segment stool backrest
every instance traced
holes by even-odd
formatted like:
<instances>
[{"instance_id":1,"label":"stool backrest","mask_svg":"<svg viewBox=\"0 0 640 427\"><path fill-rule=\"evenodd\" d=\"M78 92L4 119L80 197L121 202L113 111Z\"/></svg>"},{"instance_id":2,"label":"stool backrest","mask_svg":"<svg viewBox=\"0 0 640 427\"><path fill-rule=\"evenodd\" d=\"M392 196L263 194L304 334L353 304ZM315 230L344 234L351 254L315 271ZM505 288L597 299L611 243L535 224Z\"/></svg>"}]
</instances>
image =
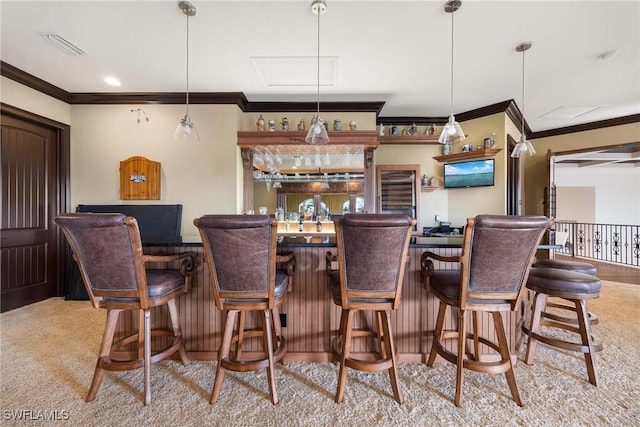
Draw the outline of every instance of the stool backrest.
<instances>
[{"instance_id":1,"label":"stool backrest","mask_svg":"<svg viewBox=\"0 0 640 427\"><path fill-rule=\"evenodd\" d=\"M104 298L113 301L119 299L138 299L145 307L148 298L145 265L139 231L135 218L116 213L65 213L54 218L54 222L60 226L72 250L82 276L85 286L94 306L99 308Z\"/></svg>"},{"instance_id":2,"label":"stool backrest","mask_svg":"<svg viewBox=\"0 0 640 427\"><path fill-rule=\"evenodd\" d=\"M551 226L552 222L549 218L541 216L479 215L474 218L468 218L465 230L463 249L461 257L461 278L460 303L463 308L468 300L508 300L514 309L519 301L539 244L546 230Z\"/></svg>"},{"instance_id":3,"label":"stool backrest","mask_svg":"<svg viewBox=\"0 0 640 427\"><path fill-rule=\"evenodd\" d=\"M218 308L222 309L226 299L256 299L267 300L272 308L274 297L276 268L277 236L277 220L266 215L207 215L194 219L194 224L199 230L209 271L214 297Z\"/></svg>"},{"instance_id":4,"label":"stool backrest","mask_svg":"<svg viewBox=\"0 0 640 427\"><path fill-rule=\"evenodd\" d=\"M391 214L346 214L335 221L338 264L340 276L343 307L348 307L350 298L383 298L393 300L394 309L399 306L401 289L406 265L408 261L408 249L411 232L416 221L407 215Z\"/></svg>"}]
</instances>

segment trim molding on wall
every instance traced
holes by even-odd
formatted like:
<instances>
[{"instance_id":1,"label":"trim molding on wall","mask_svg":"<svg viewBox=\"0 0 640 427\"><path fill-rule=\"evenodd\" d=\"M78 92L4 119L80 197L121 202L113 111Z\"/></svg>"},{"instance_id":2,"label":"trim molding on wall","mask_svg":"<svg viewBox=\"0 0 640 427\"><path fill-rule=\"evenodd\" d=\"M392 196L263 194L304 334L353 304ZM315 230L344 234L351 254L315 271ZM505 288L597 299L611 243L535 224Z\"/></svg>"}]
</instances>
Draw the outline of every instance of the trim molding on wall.
<instances>
[{"instance_id":1,"label":"trim molding on wall","mask_svg":"<svg viewBox=\"0 0 640 427\"><path fill-rule=\"evenodd\" d=\"M186 95L182 93L70 93L0 60L0 75L1 75L68 104L181 104L186 102ZM198 92L189 94L189 102L193 104L235 104L244 112L315 112L318 104L314 102L249 102L243 92L232 92L210 93ZM402 117L378 116L385 102L328 102L321 105L321 111L352 112L376 112L377 124L384 123L402 125L410 125L414 123L418 125L445 124L449 117L434 116L428 117ZM622 117L536 132L532 132L525 120L525 130L531 139L535 139L640 122L640 113ZM523 117L514 100L513 99L457 114L456 118L461 122L504 112L515 125L520 128Z\"/></svg>"},{"instance_id":2,"label":"trim molding on wall","mask_svg":"<svg viewBox=\"0 0 640 427\"><path fill-rule=\"evenodd\" d=\"M631 115L582 124L536 132L529 135L529 139L537 139L547 137L592 130L640 122L640 113Z\"/></svg>"}]
</instances>

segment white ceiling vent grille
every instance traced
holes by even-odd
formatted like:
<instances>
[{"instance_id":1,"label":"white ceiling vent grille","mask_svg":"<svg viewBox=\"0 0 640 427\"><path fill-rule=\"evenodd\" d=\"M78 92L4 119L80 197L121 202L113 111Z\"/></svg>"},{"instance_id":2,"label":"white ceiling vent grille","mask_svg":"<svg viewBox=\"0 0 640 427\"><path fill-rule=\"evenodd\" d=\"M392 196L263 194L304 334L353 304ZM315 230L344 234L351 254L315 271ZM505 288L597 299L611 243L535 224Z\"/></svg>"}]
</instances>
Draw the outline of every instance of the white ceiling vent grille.
<instances>
[{"instance_id":1,"label":"white ceiling vent grille","mask_svg":"<svg viewBox=\"0 0 640 427\"><path fill-rule=\"evenodd\" d=\"M43 37L49 42L55 46L69 54L76 56L84 56L88 54L83 50L67 40L61 36L57 34L45 34Z\"/></svg>"},{"instance_id":2,"label":"white ceiling vent grille","mask_svg":"<svg viewBox=\"0 0 640 427\"><path fill-rule=\"evenodd\" d=\"M548 119L574 119L594 111L600 108L599 106L561 106L544 114L538 117Z\"/></svg>"},{"instance_id":3,"label":"white ceiling vent grille","mask_svg":"<svg viewBox=\"0 0 640 427\"><path fill-rule=\"evenodd\" d=\"M316 86L318 82L317 71L318 73L318 58L312 57L297 56L295 57L250 57L258 73L266 86ZM335 86L338 60L338 57L320 57L320 86Z\"/></svg>"}]
</instances>

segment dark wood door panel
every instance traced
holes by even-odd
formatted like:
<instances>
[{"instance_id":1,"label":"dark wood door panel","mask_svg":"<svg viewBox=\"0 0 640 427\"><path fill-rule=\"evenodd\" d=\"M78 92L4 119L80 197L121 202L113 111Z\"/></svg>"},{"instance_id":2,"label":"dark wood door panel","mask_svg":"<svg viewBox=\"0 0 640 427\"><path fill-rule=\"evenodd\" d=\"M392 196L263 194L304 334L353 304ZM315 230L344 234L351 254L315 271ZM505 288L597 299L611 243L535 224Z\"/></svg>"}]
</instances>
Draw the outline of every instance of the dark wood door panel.
<instances>
[{"instance_id":1,"label":"dark wood door panel","mask_svg":"<svg viewBox=\"0 0 640 427\"><path fill-rule=\"evenodd\" d=\"M1 310L4 311L47 298L58 294L58 273L57 234L52 221L57 211L58 144L56 131L49 127L3 115L1 132L2 180L2 206L0 222L1 242L0 252L1 282Z\"/></svg>"}]
</instances>

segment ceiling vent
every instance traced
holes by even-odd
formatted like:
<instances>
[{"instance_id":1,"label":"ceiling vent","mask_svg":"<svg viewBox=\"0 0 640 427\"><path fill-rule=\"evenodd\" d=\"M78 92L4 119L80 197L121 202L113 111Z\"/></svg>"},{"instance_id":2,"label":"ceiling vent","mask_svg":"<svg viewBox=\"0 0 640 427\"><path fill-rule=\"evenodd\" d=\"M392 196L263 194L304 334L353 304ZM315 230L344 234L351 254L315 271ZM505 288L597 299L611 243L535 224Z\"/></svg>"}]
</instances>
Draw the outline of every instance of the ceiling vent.
<instances>
[{"instance_id":1,"label":"ceiling vent","mask_svg":"<svg viewBox=\"0 0 640 427\"><path fill-rule=\"evenodd\" d=\"M335 86L338 61L338 57L320 57L290 56L284 57L273 56L269 57L250 57L253 63L263 81L266 86L315 86L319 83L317 73L319 60L320 82L320 86Z\"/></svg>"},{"instance_id":2,"label":"ceiling vent","mask_svg":"<svg viewBox=\"0 0 640 427\"><path fill-rule=\"evenodd\" d=\"M84 56L88 54L85 51L78 47L73 44L61 36L57 34L45 34L43 37L49 42L55 46L69 54L76 56Z\"/></svg>"},{"instance_id":3,"label":"ceiling vent","mask_svg":"<svg viewBox=\"0 0 640 427\"><path fill-rule=\"evenodd\" d=\"M548 119L574 119L584 115L592 112L600 108L599 106L561 106L544 114L538 117Z\"/></svg>"}]
</instances>

